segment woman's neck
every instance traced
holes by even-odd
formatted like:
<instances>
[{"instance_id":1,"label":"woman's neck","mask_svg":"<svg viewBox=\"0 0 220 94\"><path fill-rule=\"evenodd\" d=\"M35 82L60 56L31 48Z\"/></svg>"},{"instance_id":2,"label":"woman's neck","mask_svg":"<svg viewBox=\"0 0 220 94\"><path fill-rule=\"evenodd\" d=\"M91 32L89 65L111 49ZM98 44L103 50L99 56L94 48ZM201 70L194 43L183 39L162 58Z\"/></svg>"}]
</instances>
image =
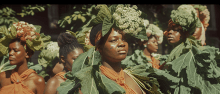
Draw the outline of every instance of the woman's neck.
<instances>
[{"instance_id":1,"label":"woman's neck","mask_svg":"<svg viewBox=\"0 0 220 94\"><path fill-rule=\"evenodd\" d=\"M183 42L185 42L186 39L181 39L176 43L171 44L173 47L173 49L179 45Z\"/></svg>"},{"instance_id":2,"label":"woman's neck","mask_svg":"<svg viewBox=\"0 0 220 94\"><path fill-rule=\"evenodd\" d=\"M113 70L117 73L119 74L121 70L121 62L112 62L104 60L102 60L102 65Z\"/></svg>"},{"instance_id":3,"label":"woman's neck","mask_svg":"<svg viewBox=\"0 0 220 94\"><path fill-rule=\"evenodd\" d=\"M66 72L65 73L69 71L71 71L71 69L68 69L66 66L68 65L64 65L64 63L62 63L64 67L62 72ZM66 64L67 63L65 63L65 64Z\"/></svg>"},{"instance_id":4,"label":"woman's neck","mask_svg":"<svg viewBox=\"0 0 220 94\"><path fill-rule=\"evenodd\" d=\"M16 73L17 71L20 76L24 71L26 71L28 69L27 62L25 60L25 63L24 61L22 65L17 65L15 69Z\"/></svg>"},{"instance_id":5,"label":"woman's neck","mask_svg":"<svg viewBox=\"0 0 220 94\"><path fill-rule=\"evenodd\" d=\"M146 49L148 48L144 48L143 52L146 57L151 59L152 55L151 57L151 53Z\"/></svg>"}]
</instances>

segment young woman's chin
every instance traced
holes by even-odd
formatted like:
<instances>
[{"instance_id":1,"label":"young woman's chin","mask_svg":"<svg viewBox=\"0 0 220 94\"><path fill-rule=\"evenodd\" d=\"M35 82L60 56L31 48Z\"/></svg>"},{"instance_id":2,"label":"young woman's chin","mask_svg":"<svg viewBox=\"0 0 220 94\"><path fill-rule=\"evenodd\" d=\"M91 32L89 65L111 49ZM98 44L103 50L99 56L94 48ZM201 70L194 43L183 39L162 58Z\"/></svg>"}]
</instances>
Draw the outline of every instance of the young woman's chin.
<instances>
[{"instance_id":1,"label":"young woman's chin","mask_svg":"<svg viewBox=\"0 0 220 94\"><path fill-rule=\"evenodd\" d=\"M178 42L171 40L170 40L167 42L170 44L174 44Z\"/></svg>"},{"instance_id":2,"label":"young woman's chin","mask_svg":"<svg viewBox=\"0 0 220 94\"><path fill-rule=\"evenodd\" d=\"M10 61L10 65L17 65L17 62L13 61Z\"/></svg>"}]
</instances>

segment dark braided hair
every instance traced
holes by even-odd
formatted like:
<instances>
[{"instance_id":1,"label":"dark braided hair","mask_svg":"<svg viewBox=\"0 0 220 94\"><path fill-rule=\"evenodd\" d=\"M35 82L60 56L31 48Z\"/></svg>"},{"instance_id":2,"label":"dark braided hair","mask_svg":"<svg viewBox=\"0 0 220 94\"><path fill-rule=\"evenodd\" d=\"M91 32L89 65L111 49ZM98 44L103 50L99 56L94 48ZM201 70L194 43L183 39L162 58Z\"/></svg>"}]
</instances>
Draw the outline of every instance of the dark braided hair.
<instances>
[{"instance_id":1,"label":"dark braided hair","mask_svg":"<svg viewBox=\"0 0 220 94\"><path fill-rule=\"evenodd\" d=\"M84 52L83 46L78 43L77 38L72 35L68 33L61 33L58 37L57 41L58 43L59 48L60 46L59 53L59 57L64 56L65 60L67 58L67 54L68 54L75 49L78 48L82 49Z\"/></svg>"}]
</instances>

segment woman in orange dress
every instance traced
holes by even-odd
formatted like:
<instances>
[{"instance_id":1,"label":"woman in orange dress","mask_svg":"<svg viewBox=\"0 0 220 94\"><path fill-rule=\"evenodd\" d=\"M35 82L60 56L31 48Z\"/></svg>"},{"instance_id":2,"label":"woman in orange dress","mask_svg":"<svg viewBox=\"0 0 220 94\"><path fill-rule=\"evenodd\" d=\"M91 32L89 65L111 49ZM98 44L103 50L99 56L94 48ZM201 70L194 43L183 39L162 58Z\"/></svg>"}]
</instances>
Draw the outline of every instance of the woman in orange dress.
<instances>
[{"instance_id":1,"label":"woman in orange dress","mask_svg":"<svg viewBox=\"0 0 220 94\"><path fill-rule=\"evenodd\" d=\"M162 68L159 60L160 56L160 54L154 54L157 52L158 48L158 44L162 43L163 39L163 31L158 28L158 27L153 24L149 24L149 22L148 20L144 20L145 26L146 28L147 26L146 33L148 40L143 40L139 39L138 42L141 47L140 48L140 49L135 50L134 54L130 55L132 56L127 56L125 60L122 61L123 66L126 67L133 67L137 65L147 65L147 63L151 63L152 67L157 69L161 69Z\"/></svg>"},{"instance_id":2,"label":"woman in orange dress","mask_svg":"<svg viewBox=\"0 0 220 94\"><path fill-rule=\"evenodd\" d=\"M0 94L43 94L44 89L45 85L45 81L44 81L43 77L39 76L34 70L30 69L28 69L27 63L29 59L33 55L35 50L41 50L43 47L43 42L41 39L40 34L36 32L39 31L40 28L28 23L20 21L21 22L16 23L12 23L14 24L8 29L4 29L4 35L5 35L1 40L0 38L1 48L2 49L6 48L5 51L8 51L9 55L9 61L11 65L16 65L15 69L7 71L1 72L0 75ZM1 54L5 55L4 51L1 50ZM9 43L8 48L7 48L7 44L4 43Z\"/></svg>"},{"instance_id":3,"label":"woman in orange dress","mask_svg":"<svg viewBox=\"0 0 220 94\"><path fill-rule=\"evenodd\" d=\"M58 93L56 89L60 86L60 83L65 82L66 78L64 76L65 73L72 70L72 64L73 64L75 59L82 53L84 52L83 50L83 46L80 45L77 40L74 36L68 33L61 33L58 37L57 42L59 47L60 47L59 51L59 55L60 61L61 63L64 67L62 71L62 72L57 73L55 76L49 79L45 88L44 94L56 94Z\"/></svg>"},{"instance_id":4,"label":"woman in orange dress","mask_svg":"<svg viewBox=\"0 0 220 94\"><path fill-rule=\"evenodd\" d=\"M126 16L132 16L130 17L126 17L128 22L133 20L137 28L132 30L138 30L133 32L133 36L139 38L137 37L142 37L147 34L144 32L145 28L143 25L142 21L139 17L141 12L136 10L138 8L135 5L131 7L128 5L112 5L108 8L107 5L99 5L95 7L100 9L96 17L97 18L92 19L88 26L88 27L92 26L90 34L90 40L91 44L95 46L88 51L79 56L73 64L73 68L78 68L71 72L70 76L68 78L57 90L62 94L83 92L81 93L86 94L110 94L114 93L121 94L137 94L156 93L160 92L155 84L151 87L152 84L146 86L146 83L151 83L150 80L145 83L140 84L141 82L133 77L128 70L124 70L121 65L121 61L126 58L128 50L128 44L126 40L125 34L129 32L129 30L124 28L126 24L120 23L120 18L117 13L121 12L125 12ZM144 75L140 75L140 77L146 79L151 79ZM77 85L77 82L73 79L78 79L81 86ZM141 33L140 36L136 33ZM133 19L129 19L129 18L133 17ZM130 27L134 26L130 24ZM145 88L149 86L151 88ZM156 82L158 81L153 80ZM142 73L145 74L145 72Z\"/></svg>"}]
</instances>

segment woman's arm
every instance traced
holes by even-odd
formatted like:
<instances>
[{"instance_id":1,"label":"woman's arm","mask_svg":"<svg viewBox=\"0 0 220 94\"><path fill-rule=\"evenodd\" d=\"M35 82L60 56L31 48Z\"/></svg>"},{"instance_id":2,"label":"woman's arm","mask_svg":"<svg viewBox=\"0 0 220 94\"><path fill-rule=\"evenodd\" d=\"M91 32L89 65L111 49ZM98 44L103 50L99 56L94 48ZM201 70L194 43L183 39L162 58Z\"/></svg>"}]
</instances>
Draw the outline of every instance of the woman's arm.
<instances>
[{"instance_id":1,"label":"woman's arm","mask_svg":"<svg viewBox=\"0 0 220 94\"><path fill-rule=\"evenodd\" d=\"M57 91L56 90L60 85L59 80L54 77L50 78L52 79L49 79L46 85L44 92L44 94L56 94Z\"/></svg>"},{"instance_id":2,"label":"woman's arm","mask_svg":"<svg viewBox=\"0 0 220 94\"><path fill-rule=\"evenodd\" d=\"M39 76L38 77L37 76L35 80L34 80L36 87L37 94L43 94L45 86L45 82L43 77Z\"/></svg>"}]
</instances>

